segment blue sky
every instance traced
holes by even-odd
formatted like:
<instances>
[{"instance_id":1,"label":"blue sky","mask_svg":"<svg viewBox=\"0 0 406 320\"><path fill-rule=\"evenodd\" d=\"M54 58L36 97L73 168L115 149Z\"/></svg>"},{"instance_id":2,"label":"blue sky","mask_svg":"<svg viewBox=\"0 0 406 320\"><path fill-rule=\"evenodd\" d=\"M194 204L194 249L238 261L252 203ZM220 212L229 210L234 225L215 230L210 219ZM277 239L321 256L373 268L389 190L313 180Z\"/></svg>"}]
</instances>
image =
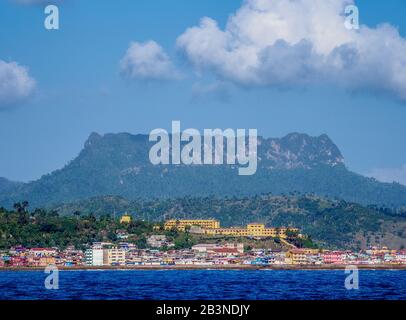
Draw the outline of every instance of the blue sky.
<instances>
[{"instance_id":1,"label":"blue sky","mask_svg":"<svg viewBox=\"0 0 406 320\"><path fill-rule=\"evenodd\" d=\"M17 63L28 68L29 76L35 80L35 88L30 96L0 109L0 175L13 180L28 181L62 167L77 155L91 132L105 133L114 132L149 133L152 129L162 127L170 129L171 120L181 120L182 128L258 128L259 134L268 137L279 137L291 132L301 132L313 135L328 134L341 150L350 169L362 173L371 173L383 180L393 178L405 183L406 147L406 101L401 98L403 87L382 92L373 88L382 86L386 79L378 79L365 90L356 90L332 83L320 83L305 85L288 82L275 85L262 75L259 85L238 80L233 73L217 65L216 58L205 57L202 65L196 65L196 55L177 46L177 40L188 28L199 25L200 18L208 16L217 22L220 29L224 29L230 16L243 5L240 1L222 0L189 1L185 0L93 1L66 0L60 3L60 30L49 31L44 28L44 5L21 5L12 0L0 0L0 60ZM123 74L120 63L128 50L131 42L144 43L150 40L157 44L170 64L181 76L176 79L150 80ZM387 22L398 29L401 37L406 37L406 3L400 0L380 1L361 0L356 3L360 11L360 23L373 29L380 23ZM365 86L365 80L360 81L360 87Z\"/></svg>"}]
</instances>

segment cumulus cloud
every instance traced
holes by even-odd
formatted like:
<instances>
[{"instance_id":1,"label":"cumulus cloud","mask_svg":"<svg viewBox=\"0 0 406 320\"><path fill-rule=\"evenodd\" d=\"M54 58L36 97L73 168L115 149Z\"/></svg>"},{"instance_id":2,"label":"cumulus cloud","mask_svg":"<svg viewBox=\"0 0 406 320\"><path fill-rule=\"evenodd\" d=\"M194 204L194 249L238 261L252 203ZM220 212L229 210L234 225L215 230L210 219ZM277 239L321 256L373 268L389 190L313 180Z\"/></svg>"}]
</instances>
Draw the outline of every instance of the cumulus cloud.
<instances>
[{"instance_id":1,"label":"cumulus cloud","mask_svg":"<svg viewBox=\"0 0 406 320\"><path fill-rule=\"evenodd\" d=\"M246 86L258 86L291 87L322 83L328 83L352 90L368 90L390 94L401 100L406 101L406 41L393 26L386 24L373 28L361 25L357 31L345 28L345 9L347 5L353 4L353 0L246 0L238 11L230 17L224 29L220 28L215 20L207 17L202 18L199 25L187 29L177 40L177 46L190 62L199 72L210 71L222 79Z\"/></svg>"},{"instance_id":2,"label":"cumulus cloud","mask_svg":"<svg viewBox=\"0 0 406 320\"><path fill-rule=\"evenodd\" d=\"M376 168L367 174L367 176L376 178L378 180L382 182L389 182L387 183L397 182L402 184L406 186L406 164L398 168Z\"/></svg>"},{"instance_id":3,"label":"cumulus cloud","mask_svg":"<svg viewBox=\"0 0 406 320\"><path fill-rule=\"evenodd\" d=\"M27 67L21 66L15 62L10 62L8 63L0 59L0 108L8 107L22 102L26 99L32 94L36 84L34 79L30 77Z\"/></svg>"},{"instance_id":4,"label":"cumulus cloud","mask_svg":"<svg viewBox=\"0 0 406 320\"><path fill-rule=\"evenodd\" d=\"M148 41L144 43L132 42L120 64L120 68L123 75L130 79L151 81L164 80L175 80L180 78L180 74L171 60L160 45L153 41Z\"/></svg>"}]
</instances>

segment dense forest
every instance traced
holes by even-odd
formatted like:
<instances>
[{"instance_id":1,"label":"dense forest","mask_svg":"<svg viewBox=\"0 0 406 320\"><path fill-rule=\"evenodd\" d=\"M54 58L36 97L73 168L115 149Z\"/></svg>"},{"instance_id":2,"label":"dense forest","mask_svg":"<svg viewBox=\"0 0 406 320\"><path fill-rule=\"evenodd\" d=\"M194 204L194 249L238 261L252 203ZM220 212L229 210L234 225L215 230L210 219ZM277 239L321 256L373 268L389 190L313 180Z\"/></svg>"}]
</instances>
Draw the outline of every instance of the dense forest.
<instances>
[{"instance_id":1,"label":"dense forest","mask_svg":"<svg viewBox=\"0 0 406 320\"><path fill-rule=\"evenodd\" d=\"M78 248L82 249L88 244L99 241L117 241L117 231L122 230L134 235L136 241L141 247L145 245L145 235L152 231L152 224L145 222L136 220L129 224L120 224L118 219L114 219L109 215L105 215L97 217L93 214L81 215L78 211L69 216L60 216L56 211L50 210L36 209L30 212L28 210L28 202L14 204L14 210L6 210L0 207L0 249L6 249L13 246L22 245L28 247L59 247L63 249L67 246L72 245Z\"/></svg>"}]
</instances>

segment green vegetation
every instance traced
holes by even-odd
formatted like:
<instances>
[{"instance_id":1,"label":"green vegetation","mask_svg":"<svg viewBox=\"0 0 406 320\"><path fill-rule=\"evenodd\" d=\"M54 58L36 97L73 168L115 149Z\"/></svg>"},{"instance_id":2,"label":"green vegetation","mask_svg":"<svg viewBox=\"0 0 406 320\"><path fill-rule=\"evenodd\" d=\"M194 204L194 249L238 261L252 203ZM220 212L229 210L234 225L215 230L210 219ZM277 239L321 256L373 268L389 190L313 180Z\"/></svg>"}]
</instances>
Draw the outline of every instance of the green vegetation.
<instances>
[{"instance_id":1,"label":"green vegetation","mask_svg":"<svg viewBox=\"0 0 406 320\"><path fill-rule=\"evenodd\" d=\"M320 197L313 194L305 194L291 193L287 195L274 195L270 194L252 197L230 198L202 197L198 198L186 197L175 199L162 199L129 201L119 197L98 197L70 204L53 207L63 215L78 210L88 213L93 212L97 214L102 212L107 213L118 212L137 212L139 218L148 221L162 221L166 219L205 218L214 218L220 220L222 226L241 226L251 222L261 222L271 226L279 227L283 226L300 228L305 235L310 235L314 242L326 247L356 249L363 248L373 245L385 245L396 249L406 244L405 229L406 231L406 210L402 209L395 210L377 206L366 207L358 204L336 199Z\"/></svg>"},{"instance_id":2,"label":"green vegetation","mask_svg":"<svg viewBox=\"0 0 406 320\"><path fill-rule=\"evenodd\" d=\"M60 217L56 211L49 211L38 209L31 212L27 212L28 202L14 204L15 210L10 211L0 208L0 249L10 248L12 246L22 245L28 247L51 247L55 246L63 248L69 245L73 245L77 248L83 248L84 245L99 241L117 241L116 230L123 230L133 235L135 242L141 241L145 234L152 232L152 224L141 221L135 221L129 224L121 224L109 215L105 215L98 217L92 214L82 215L77 211L70 216Z\"/></svg>"},{"instance_id":3,"label":"green vegetation","mask_svg":"<svg viewBox=\"0 0 406 320\"><path fill-rule=\"evenodd\" d=\"M145 200L129 201L119 197L100 197L55 207L51 210L37 209L28 213L27 203L17 203L12 211L0 208L0 248L21 244L29 246L62 246L73 245L78 246L96 241L117 241L117 230L122 229L132 236L131 240L141 248L147 247L146 237L151 234L166 234L170 241L174 242L176 249L189 248L194 244L203 241L235 241L239 239L223 237L223 239L203 239L198 236L174 231L153 231L153 225L168 219L205 219L210 218L219 219L223 227L242 226L252 222L259 222L274 227L296 227L309 238L299 238L292 231L288 235L288 241L298 247L316 247L348 249L358 249L373 246L386 246L396 249L406 246L406 213L404 208L396 210L375 206L364 206L342 200L325 198L311 194L305 195L292 193L288 195L266 195L238 198L217 198L213 197ZM127 225L120 225L113 217L118 217L126 211L136 213L136 220ZM269 239L268 245L276 249L284 244L277 239ZM250 246L256 247L255 243L246 243Z\"/></svg>"},{"instance_id":4,"label":"green vegetation","mask_svg":"<svg viewBox=\"0 0 406 320\"><path fill-rule=\"evenodd\" d=\"M56 247L63 248L72 245L79 249L83 249L88 245L94 242L106 241L111 242L116 242L123 241L117 238L117 233L127 233L129 237L128 241L135 243L139 249L143 249L147 248L147 236L154 234L163 234L167 235L168 240L175 244L175 249L181 249L190 248L196 243L196 239L190 234L176 231L153 231L153 227L157 224L139 220L135 220L130 223L120 224L119 219L115 219L110 215L106 214L97 216L92 213L84 214L76 210L71 215L59 216L58 212L54 210L49 210L37 209L31 212L28 211L28 202L23 202L14 204L14 210L7 210L0 207L0 249L8 249L14 246L22 245L26 247Z\"/></svg>"}]
</instances>

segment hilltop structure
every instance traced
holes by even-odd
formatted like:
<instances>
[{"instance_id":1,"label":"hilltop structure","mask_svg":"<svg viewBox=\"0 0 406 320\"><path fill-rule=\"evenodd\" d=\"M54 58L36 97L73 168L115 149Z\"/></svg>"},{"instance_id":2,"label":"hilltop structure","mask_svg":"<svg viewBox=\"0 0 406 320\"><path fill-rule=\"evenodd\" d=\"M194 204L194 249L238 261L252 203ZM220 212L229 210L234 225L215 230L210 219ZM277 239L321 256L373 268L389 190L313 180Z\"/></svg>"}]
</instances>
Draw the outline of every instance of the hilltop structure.
<instances>
[{"instance_id":1,"label":"hilltop structure","mask_svg":"<svg viewBox=\"0 0 406 320\"><path fill-rule=\"evenodd\" d=\"M170 230L174 229L180 231L185 231L186 228L194 227L195 226L200 227L206 229L216 229L220 228L220 222L217 220L212 219L208 220L169 220L165 222L164 229L166 230Z\"/></svg>"},{"instance_id":2,"label":"hilltop structure","mask_svg":"<svg viewBox=\"0 0 406 320\"><path fill-rule=\"evenodd\" d=\"M266 228L264 224L258 223L250 223L245 228L241 227L220 228L220 222L217 220L169 220L165 222L164 229L166 230L170 230L174 229L180 231L184 231L188 228L196 230L195 226L200 228L200 233L208 235L220 235L240 237L272 237L287 238L289 232L299 235L299 228L293 228L282 227L278 228Z\"/></svg>"},{"instance_id":3,"label":"hilltop structure","mask_svg":"<svg viewBox=\"0 0 406 320\"><path fill-rule=\"evenodd\" d=\"M131 215L130 215L127 213L125 213L120 219L120 223L122 224L127 223L131 223L132 219Z\"/></svg>"}]
</instances>

